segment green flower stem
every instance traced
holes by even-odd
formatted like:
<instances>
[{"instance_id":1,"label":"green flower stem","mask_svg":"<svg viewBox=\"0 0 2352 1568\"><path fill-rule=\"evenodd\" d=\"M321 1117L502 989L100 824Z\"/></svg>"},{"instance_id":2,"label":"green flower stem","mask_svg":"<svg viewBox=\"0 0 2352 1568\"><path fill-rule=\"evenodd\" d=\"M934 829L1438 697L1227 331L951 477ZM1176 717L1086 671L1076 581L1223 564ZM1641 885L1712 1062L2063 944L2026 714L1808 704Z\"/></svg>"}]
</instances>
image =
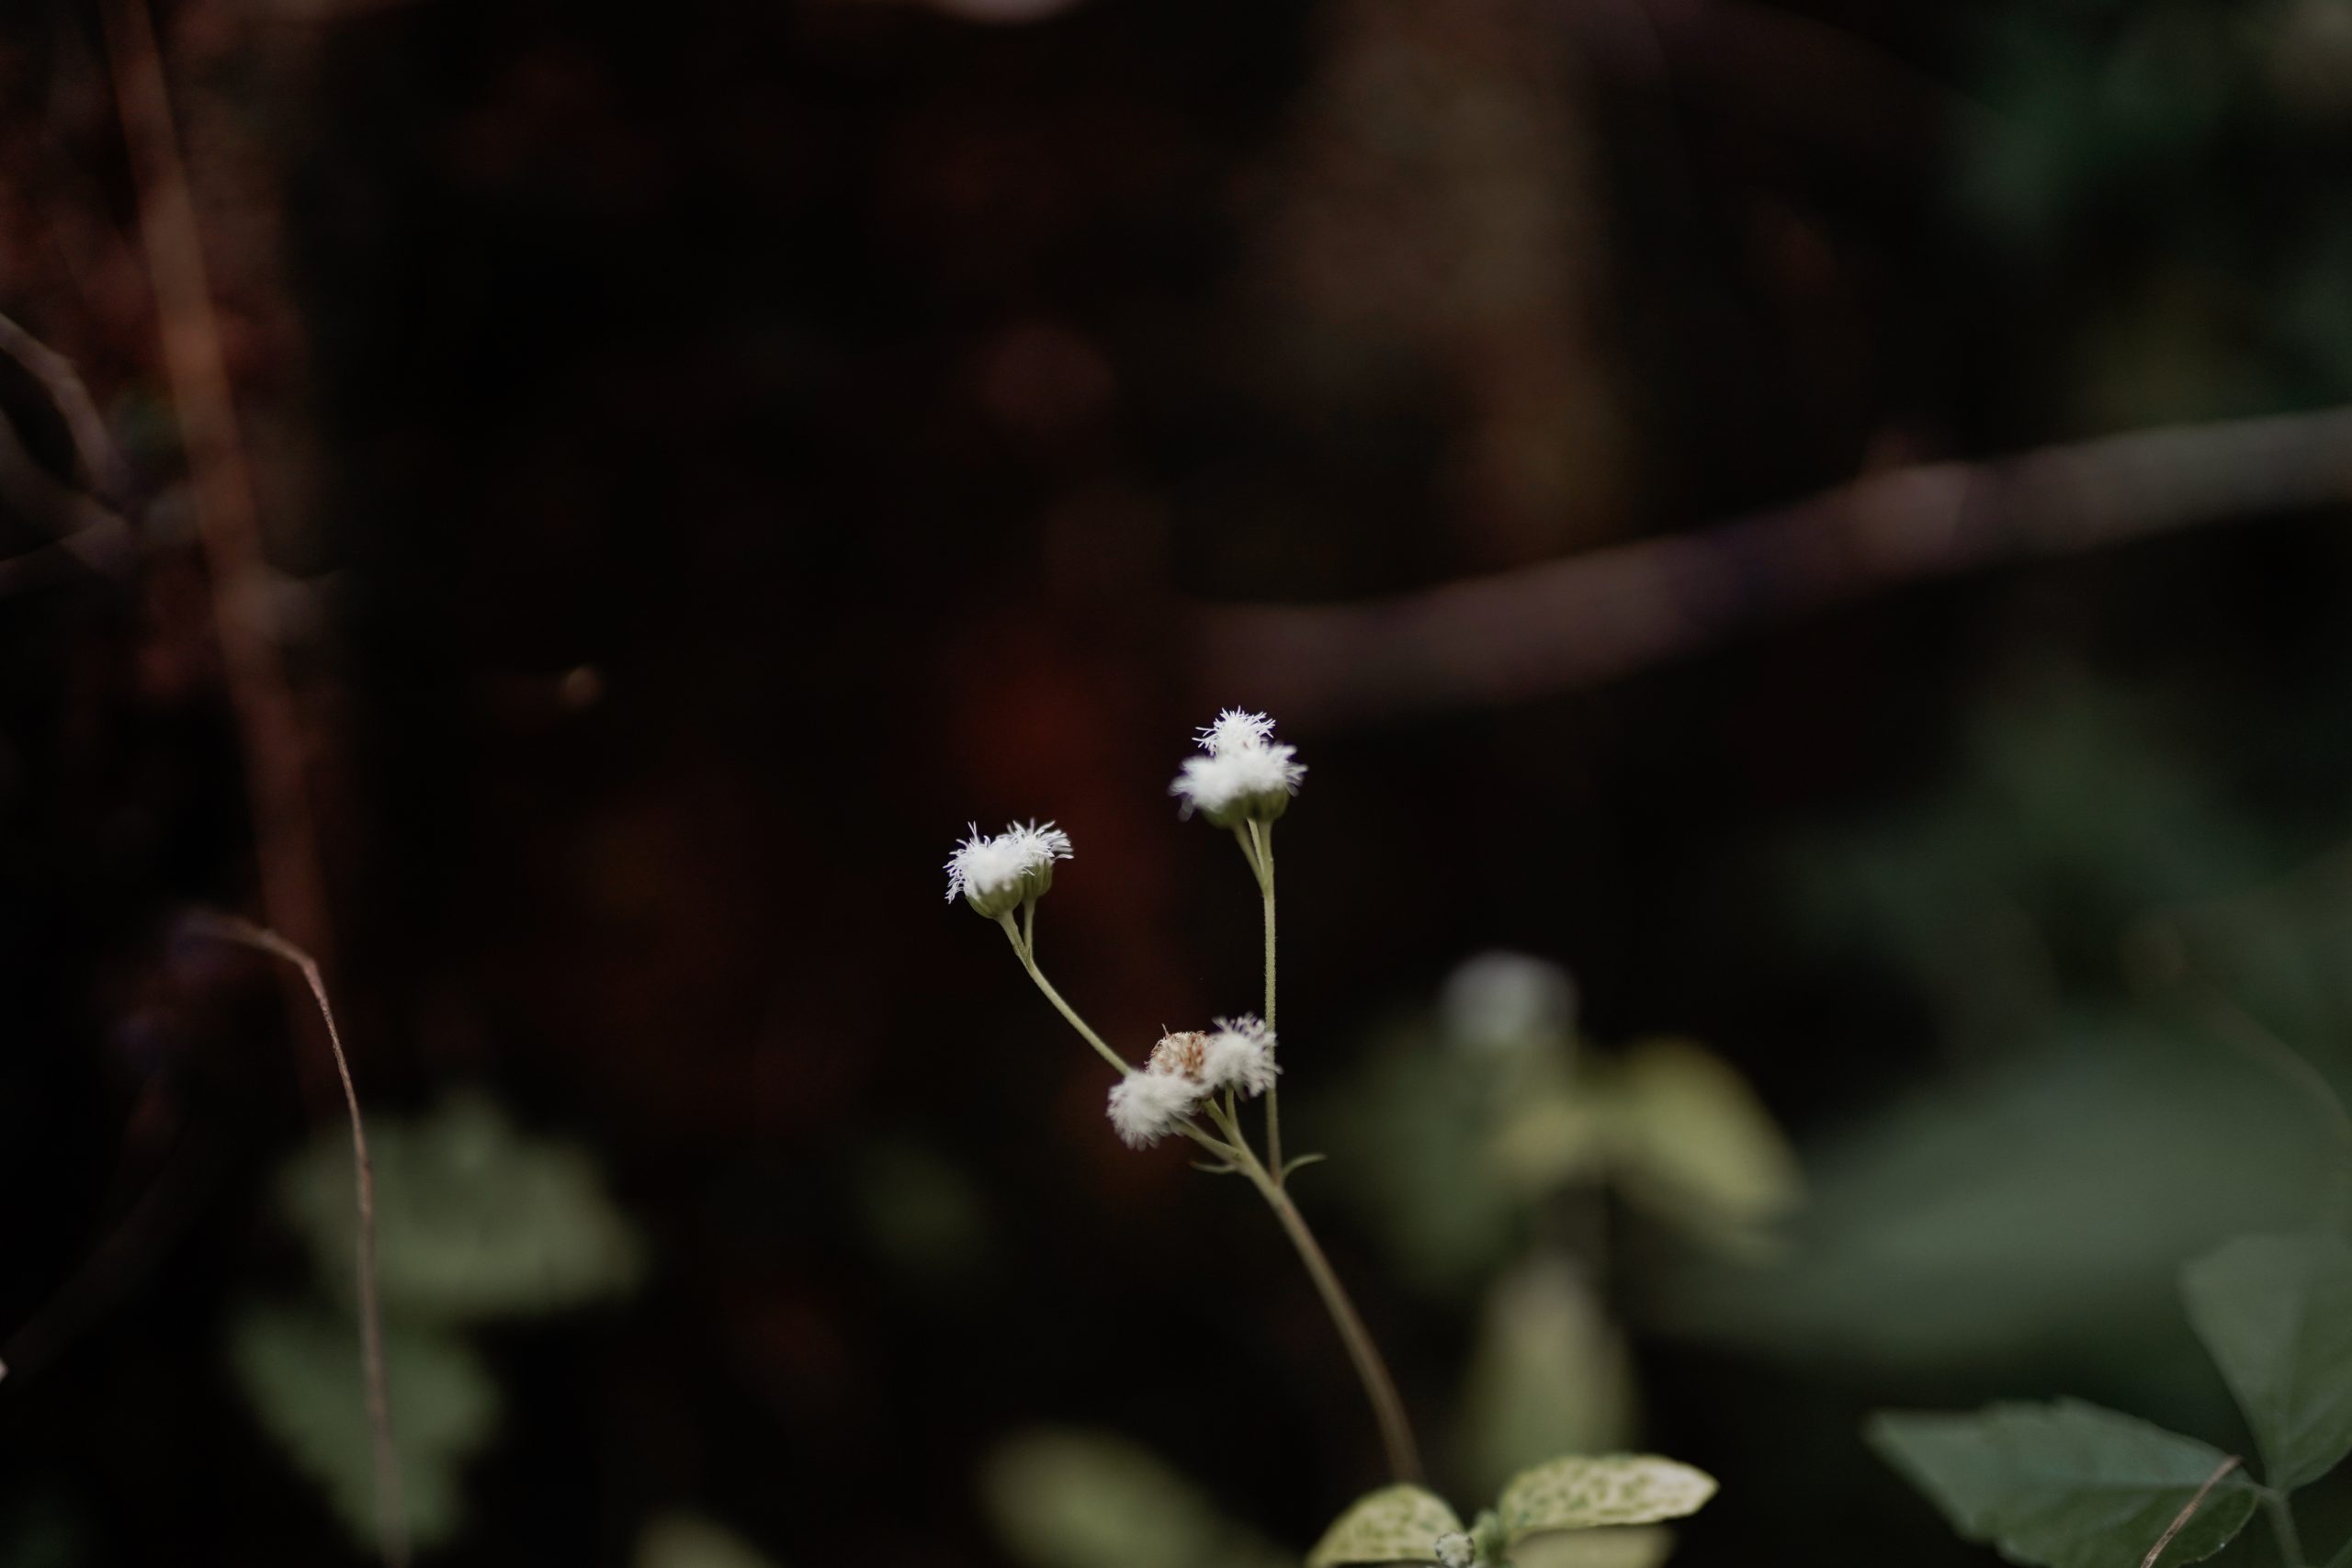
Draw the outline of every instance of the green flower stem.
<instances>
[{"instance_id":1,"label":"green flower stem","mask_svg":"<svg viewBox=\"0 0 2352 1568\"><path fill-rule=\"evenodd\" d=\"M1242 1168L1257 1186L1296 1250L1337 1328L1374 1409L1393 1481L1419 1484L1423 1476L1417 1446L1400 1397L1378 1349L1305 1219L1281 1185L1268 1175L1244 1145Z\"/></svg>"},{"instance_id":2,"label":"green flower stem","mask_svg":"<svg viewBox=\"0 0 2352 1568\"><path fill-rule=\"evenodd\" d=\"M1269 1032L1276 1033L1277 976L1276 899L1271 823L1261 824L1252 818L1236 827L1235 832L1261 891L1264 983L1263 1018ZM1277 1086L1270 1085L1265 1093L1269 1159L1272 1179L1279 1188L1284 1177Z\"/></svg>"},{"instance_id":3,"label":"green flower stem","mask_svg":"<svg viewBox=\"0 0 2352 1568\"><path fill-rule=\"evenodd\" d=\"M1130 1065L1082 1020L1046 978L1035 962L1032 947L1024 941L1009 910L998 919L1028 975L1046 997L1079 1033L1107 1063L1123 1075L1135 1070Z\"/></svg>"},{"instance_id":4,"label":"green flower stem","mask_svg":"<svg viewBox=\"0 0 2352 1568\"><path fill-rule=\"evenodd\" d=\"M1214 1101L1208 1102L1209 1114L1232 1143L1227 1154L1237 1168L1251 1180L1272 1211L1299 1256L1331 1317L1374 1410L1393 1480L1419 1484L1423 1473L1416 1443L1401 1400L1381 1354L1302 1213L1254 1154L1238 1124Z\"/></svg>"}]
</instances>

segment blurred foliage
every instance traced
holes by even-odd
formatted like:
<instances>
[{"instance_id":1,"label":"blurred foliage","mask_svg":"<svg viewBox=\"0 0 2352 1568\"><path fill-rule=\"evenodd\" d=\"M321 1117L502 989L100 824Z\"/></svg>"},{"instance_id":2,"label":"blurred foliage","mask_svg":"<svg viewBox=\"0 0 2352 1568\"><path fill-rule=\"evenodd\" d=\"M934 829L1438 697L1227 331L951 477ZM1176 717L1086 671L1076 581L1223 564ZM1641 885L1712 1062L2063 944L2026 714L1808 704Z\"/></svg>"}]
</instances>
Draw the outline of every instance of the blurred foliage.
<instances>
[{"instance_id":1,"label":"blurred foliage","mask_svg":"<svg viewBox=\"0 0 2352 1568\"><path fill-rule=\"evenodd\" d=\"M1990 243L2042 288L2062 287L2089 306L2061 330L2071 416L2104 428L2211 417L2352 396L2352 277L2342 265L2352 233L2337 197L2352 152L2352 8L2342 0L2162 0L2150 4L2013 0L1981 16L1969 90L1991 111L1958 140L1954 187L1965 232Z\"/></svg>"},{"instance_id":2,"label":"blurred foliage","mask_svg":"<svg viewBox=\"0 0 2352 1568\"><path fill-rule=\"evenodd\" d=\"M981 1500L1006 1554L1025 1568L1295 1568L1292 1557L1224 1515L1206 1494L1142 1448L1114 1435L1076 1430L1037 1429L1005 1438L987 1456L980 1474Z\"/></svg>"},{"instance_id":3,"label":"blurred foliage","mask_svg":"<svg viewBox=\"0 0 2352 1568\"><path fill-rule=\"evenodd\" d=\"M0 1568L69 1568L90 1558L84 1530L54 1498L16 1503L0 1513Z\"/></svg>"},{"instance_id":4,"label":"blurred foliage","mask_svg":"<svg viewBox=\"0 0 2352 1568\"><path fill-rule=\"evenodd\" d=\"M377 1535L374 1454L365 1400L357 1330L347 1315L321 1306L285 1307L256 1303L246 1308L231 1326L232 1366L265 1427L301 1470L322 1486L334 1509L358 1540L372 1542ZM463 1340L441 1329L387 1325L384 1348L390 1409L412 1536L421 1547L446 1543L458 1534L463 1517L462 1467L492 1438L501 1403L489 1371Z\"/></svg>"},{"instance_id":5,"label":"blurred foliage","mask_svg":"<svg viewBox=\"0 0 2352 1568\"><path fill-rule=\"evenodd\" d=\"M775 1568L775 1563L729 1530L707 1519L688 1515L667 1515L650 1521L639 1535L632 1568Z\"/></svg>"},{"instance_id":6,"label":"blurred foliage","mask_svg":"<svg viewBox=\"0 0 2352 1568\"><path fill-rule=\"evenodd\" d=\"M909 1274L930 1279L959 1274L978 1267L990 1252L992 1224L982 1197L964 1172L938 1150L906 1138L883 1138L861 1154L854 1173L854 1197L865 1239L891 1264Z\"/></svg>"},{"instance_id":7,"label":"blurred foliage","mask_svg":"<svg viewBox=\"0 0 2352 1568\"><path fill-rule=\"evenodd\" d=\"M1497 1279L1487 1295L1467 1379L1457 1469L1467 1487L1491 1493L1538 1456L1616 1450L1633 1439L1634 1426L1634 1374L1624 1336L1609 1316L1579 1267L1558 1256L1538 1255L1522 1261Z\"/></svg>"},{"instance_id":8,"label":"blurred foliage","mask_svg":"<svg viewBox=\"0 0 2352 1568\"><path fill-rule=\"evenodd\" d=\"M494 1379L459 1331L464 1325L555 1313L628 1291L642 1272L642 1247L583 1150L520 1134L496 1105L478 1094L458 1094L425 1117L369 1119L378 1222L378 1271L391 1410L411 1530L420 1546L453 1540L463 1524L463 1466L492 1436L503 1404ZM366 1413L356 1322L356 1223L352 1155L347 1137L325 1129L279 1172L281 1212L309 1245L321 1297L302 1305L252 1304L242 1313L230 1333L231 1365L263 1425L300 1468L322 1484L336 1512L362 1541L376 1538L373 1445Z\"/></svg>"},{"instance_id":9,"label":"blurred foliage","mask_svg":"<svg viewBox=\"0 0 2352 1568\"><path fill-rule=\"evenodd\" d=\"M556 1312L627 1291L642 1271L641 1249L633 1231L612 1205L591 1156L582 1149L520 1134L488 1098L461 1093L427 1118L371 1124L369 1143L376 1171L379 1292L386 1314L421 1321L468 1322ZM310 1246L322 1283L348 1296L354 1288L356 1227L351 1147L346 1135L324 1127L283 1173L279 1191L285 1213Z\"/></svg>"},{"instance_id":10,"label":"blurred foliage","mask_svg":"<svg viewBox=\"0 0 2352 1568\"><path fill-rule=\"evenodd\" d=\"M1372 1048L1355 1077L1329 1092L1319 1125L1335 1159L1334 1179L1408 1280L1431 1293L1452 1294L1482 1283L1532 1234L1542 1209L1557 1199L1611 1190L1689 1238L1746 1253L1761 1247L1803 1190L1792 1152L1744 1079L1717 1055L1689 1041L1649 1040L1611 1055L1576 1037L1573 983L1557 966L1515 954L1487 954L1464 964L1449 984L1439 1017L1399 1025Z\"/></svg>"},{"instance_id":11,"label":"blurred foliage","mask_svg":"<svg viewBox=\"0 0 2352 1568\"><path fill-rule=\"evenodd\" d=\"M2229 804L2221 785L2154 739L2149 705L2075 683L1994 706L1977 727L1953 790L1926 806L1812 845L1795 879L1821 930L1851 951L1891 965L1918 987L1962 1060L1956 1072L1812 1145L1813 1196L1788 1267L1759 1270L1691 1259L1671 1298L1680 1321L1715 1335L1830 1356L1953 1364L2063 1346L2075 1354L2131 1357L2166 1326L2165 1281L2182 1258L2236 1231L2305 1223L2322 1187L2325 1129L2288 1088L2186 1013L2162 975L2125 961L2124 938L2154 919L2246 1007L2284 1021L2325 1018L2338 1007L2322 954L2352 912L2328 903L2310 878L2290 881L2291 896L2214 897L2271 874L2288 852Z\"/></svg>"}]
</instances>

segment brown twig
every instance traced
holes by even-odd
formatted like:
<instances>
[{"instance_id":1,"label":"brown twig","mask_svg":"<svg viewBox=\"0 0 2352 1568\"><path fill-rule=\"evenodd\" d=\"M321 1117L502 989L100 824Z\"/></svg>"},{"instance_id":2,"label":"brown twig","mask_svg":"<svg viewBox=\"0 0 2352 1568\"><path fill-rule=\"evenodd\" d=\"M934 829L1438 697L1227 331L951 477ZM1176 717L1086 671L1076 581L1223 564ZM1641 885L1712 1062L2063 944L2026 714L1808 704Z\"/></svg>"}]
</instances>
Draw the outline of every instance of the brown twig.
<instances>
[{"instance_id":1,"label":"brown twig","mask_svg":"<svg viewBox=\"0 0 2352 1568\"><path fill-rule=\"evenodd\" d=\"M366 1400L374 1450L380 1547L387 1568L403 1568L410 1555L401 1472L393 1435L377 1277L377 1237L373 1168L356 1087L319 964L310 953L273 931L231 915L209 913L191 920L188 931L249 946L293 965L300 975L322 1021L347 1110L356 1169L358 1293Z\"/></svg>"},{"instance_id":2,"label":"brown twig","mask_svg":"<svg viewBox=\"0 0 2352 1568\"><path fill-rule=\"evenodd\" d=\"M139 199L141 230L159 314L164 357L187 449L195 517L208 569L227 688L244 745L263 908L268 922L324 964L331 962L326 901L307 778L307 747L268 615L270 572L262 549L258 514L206 267L197 209L181 154L164 67L144 0L110 0L105 7L106 36L118 107ZM288 992L289 1008L299 1012L299 995Z\"/></svg>"},{"instance_id":3,"label":"brown twig","mask_svg":"<svg viewBox=\"0 0 2352 1568\"><path fill-rule=\"evenodd\" d=\"M2140 1568L2155 1568L2164 1552L2186 1527L2215 1487L2242 1462L2239 1457L2233 1455L2226 1458L2205 1481L2175 1517L2142 1560Z\"/></svg>"},{"instance_id":4,"label":"brown twig","mask_svg":"<svg viewBox=\"0 0 2352 1568\"><path fill-rule=\"evenodd\" d=\"M1290 722L1325 725L1526 698L1604 681L1713 644L1752 627L1895 584L1946 576L1995 562L2075 554L2183 528L2352 498L2352 406L2315 412L2157 429L2046 448L1988 463L1940 462L1872 473L1810 500L1690 532L1604 548L1550 563L1377 601L1320 606L1211 605L1197 617L1198 680L1216 701L1241 689Z\"/></svg>"}]
</instances>

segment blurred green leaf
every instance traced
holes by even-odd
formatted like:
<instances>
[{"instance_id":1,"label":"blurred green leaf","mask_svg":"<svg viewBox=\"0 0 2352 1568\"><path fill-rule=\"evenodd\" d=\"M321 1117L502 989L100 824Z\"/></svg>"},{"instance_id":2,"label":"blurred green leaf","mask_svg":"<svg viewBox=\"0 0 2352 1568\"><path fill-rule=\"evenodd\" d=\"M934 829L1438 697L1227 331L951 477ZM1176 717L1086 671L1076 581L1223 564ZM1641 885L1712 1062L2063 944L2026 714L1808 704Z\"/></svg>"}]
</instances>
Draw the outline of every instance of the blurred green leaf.
<instances>
[{"instance_id":1,"label":"blurred green leaf","mask_svg":"<svg viewBox=\"0 0 2352 1568\"><path fill-rule=\"evenodd\" d=\"M1693 1467L1652 1454L1566 1455L1529 1469L1505 1486L1498 1505L1503 1529L1512 1541L1538 1532L1645 1524L1688 1516L1705 1505L1717 1490L1715 1479Z\"/></svg>"},{"instance_id":2,"label":"blurred green leaf","mask_svg":"<svg viewBox=\"0 0 2352 1568\"><path fill-rule=\"evenodd\" d=\"M1934 1501L1964 1538L1997 1547L2013 1561L2055 1568L2112 1568L2137 1562L2226 1459L2217 1449L2128 1416L2072 1400L2048 1404L1999 1404L1974 1415L1881 1414L1867 1427L1871 1445ZM2233 1473L2216 1486L2160 1561L2165 1564L2194 1562L2217 1552L2243 1528L2256 1504L2256 1493L2242 1473Z\"/></svg>"},{"instance_id":3,"label":"blurred green leaf","mask_svg":"<svg viewBox=\"0 0 2352 1568\"><path fill-rule=\"evenodd\" d=\"M863 1156L856 1166L854 1193L868 1240L895 1266L910 1274L935 1278L971 1269L989 1253L989 1217L979 1196L965 1174L936 1151L913 1142L893 1139L878 1143Z\"/></svg>"},{"instance_id":4,"label":"blurred green leaf","mask_svg":"<svg viewBox=\"0 0 2352 1568\"><path fill-rule=\"evenodd\" d=\"M1513 1568L1658 1568L1671 1554L1675 1540L1671 1531L1653 1525L1551 1532L1533 1536L1511 1548Z\"/></svg>"},{"instance_id":5,"label":"blurred green leaf","mask_svg":"<svg viewBox=\"0 0 2352 1568\"><path fill-rule=\"evenodd\" d=\"M2116 990L2116 938L2150 908L2217 896L2266 875L2283 857L2265 835L2225 807L2199 771L2159 739L2160 725L2146 706L2086 683L2052 683L2000 702L1975 723L1957 787L1912 811L1808 844L1792 870L1824 932L1892 962L1929 990L1941 1016L1958 1036L2008 1044L2020 1031L2042 1029L2071 996Z\"/></svg>"},{"instance_id":6,"label":"blurred green leaf","mask_svg":"<svg viewBox=\"0 0 2352 1568\"><path fill-rule=\"evenodd\" d=\"M1702 1236L1748 1244L1798 1204L1804 1190L1794 1155L1776 1123L1743 1077L1721 1057L1690 1042L1655 1039L1636 1044L1623 1058L1616 1074L1614 1141L1623 1187L1631 1198Z\"/></svg>"},{"instance_id":7,"label":"blurred green leaf","mask_svg":"<svg viewBox=\"0 0 2352 1568\"><path fill-rule=\"evenodd\" d=\"M1462 1532L1462 1524L1451 1506L1426 1489L1397 1483L1359 1498L1332 1525L1306 1557L1306 1568L1340 1568L1344 1565L1434 1562L1434 1545L1440 1536Z\"/></svg>"},{"instance_id":8,"label":"blurred green leaf","mask_svg":"<svg viewBox=\"0 0 2352 1568\"><path fill-rule=\"evenodd\" d=\"M350 1319L321 1309L254 1305L244 1310L231 1325L230 1355L239 1382L264 1427L300 1470L323 1487L334 1508L359 1541L371 1544L377 1537L374 1450L366 1409L357 1332ZM396 1450L401 1460L409 1529L419 1547L444 1543L455 1536L462 1518L461 1467L492 1437L500 1399L489 1374L464 1342L435 1330L390 1326L384 1346Z\"/></svg>"},{"instance_id":9,"label":"blurred green leaf","mask_svg":"<svg viewBox=\"0 0 2352 1568\"><path fill-rule=\"evenodd\" d=\"M634 1558L634 1568L775 1568L775 1564L735 1534L706 1519L689 1515L668 1515L650 1521L639 1535Z\"/></svg>"},{"instance_id":10,"label":"blurred green leaf","mask_svg":"<svg viewBox=\"0 0 2352 1568\"><path fill-rule=\"evenodd\" d=\"M488 1099L463 1094L422 1120L377 1119L369 1128L376 1176L380 1295L388 1316L455 1322L553 1312L612 1295L632 1287L642 1269L639 1245L631 1227L609 1200L591 1157L579 1147L523 1135ZM290 1221L308 1241L322 1280L346 1300L352 1297L356 1241L352 1159L347 1139L324 1130L283 1172L279 1196Z\"/></svg>"},{"instance_id":11,"label":"blurred green leaf","mask_svg":"<svg viewBox=\"0 0 2352 1568\"><path fill-rule=\"evenodd\" d=\"M1290 1558L1223 1514L1205 1493L1146 1450L1114 1435L1041 1428L1005 1438L987 1456L980 1473L981 1502L1007 1554L1026 1568L1287 1568Z\"/></svg>"},{"instance_id":12,"label":"blurred green leaf","mask_svg":"<svg viewBox=\"0 0 2352 1568\"><path fill-rule=\"evenodd\" d=\"M2024 1042L2015 1057L1919 1090L1845 1135L1814 1146L1811 1193L1785 1260L1766 1268L1689 1258L1661 1301L1661 1314L1690 1331L1849 1359L1932 1364L2017 1356L2024 1348L2064 1345L2078 1355L2162 1330L2177 1261L2253 1224L2286 1228L2307 1223L2333 1153L2320 1129L2275 1082L2221 1048L2185 1044L2107 1019L2089 1017Z\"/></svg>"},{"instance_id":13,"label":"blurred green leaf","mask_svg":"<svg viewBox=\"0 0 2352 1568\"><path fill-rule=\"evenodd\" d=\"M1368 1054L1363 1068L1329 1095L1312 1131L1309 1146L1321 1145L1332 1156L1331 1171L1358 1221L1383 1245L1408 1282L1432 1293L1458 1292L1471 1285L1510 1251L1522 1227L1522 1201L1496 1179L1489 1148L1495 1094L1494 1062L1473 1053L1448 1049L1424 1028L1395 1029Z\"/></svg>"},{"instance_id":14,"label":"blurred green leaf","mask_svg":"<svg viewBox=\"0 0 2352 1568\"><path fill-rule=\"evenodd\" d=\"M1490 1291L1470 1370L1465 1407L1464 1474L1481 1494L1490 1493L1537 1460L1558 1453L1606 1451L1620 1447L1633 1436L1634 1373L1623 1336L1611 1323L1576 1267L1559 1258L1535 1258L1505 1273Z\"/></svg>"},{"instance_id":15,"label":"blurred green leaf","mask_svg":"<svg viewBox=\"0 0 2352 1568\"><path fill-rule=\"evenodd\" d=\"M2241 1237L2192 1264L2183 1272L2182 1286L2191 1321L2216 1361L2261 1446L2269 1484L2289 1491L2323 1476L2352 1450L2352 1247L2332 1234Z\"/></svg>"}]
</instances>

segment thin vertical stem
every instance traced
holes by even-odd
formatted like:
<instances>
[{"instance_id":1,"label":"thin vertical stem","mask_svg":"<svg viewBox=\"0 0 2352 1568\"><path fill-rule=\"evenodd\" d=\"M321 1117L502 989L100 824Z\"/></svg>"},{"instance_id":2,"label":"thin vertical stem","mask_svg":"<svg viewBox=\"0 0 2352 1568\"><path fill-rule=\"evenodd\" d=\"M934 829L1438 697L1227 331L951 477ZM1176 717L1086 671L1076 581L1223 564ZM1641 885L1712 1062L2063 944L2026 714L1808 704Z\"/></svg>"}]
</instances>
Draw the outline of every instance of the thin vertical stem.
<instances>
[{"instance_id":1,"label":"thin vertical stem","mask_svg":"<svg viewBox=\"0 0 2352 1568\"><path fill-rule=\"evenodd\" d=\"M1272 825L1247 818L1232 829L1261 893L1263 943L1264 992L1263 1017L1270 1033L1276 1032L1276 909L1271 836ZM1284 1176L1280 1124L1278 1089L1271 1084L1265 1093L1270 1169L1276 1185L1282 1185Z\"/></svg>"},{"instance_id":2,"label":"thin vertical stem","mask_svg":"<svg viewBox=\"0 0 2352 1568\"><path fill-rule=\"evenodd\" d=\"M1007 912L998 919L1028 975L1045 996L1089 1044L1110 1065L1123 1075L1135 1070L1123 1057L1091 1029L1050 983L1035 962L1030 946L1024 942L1011 913Z\"/></svg>"},{"instance_id":3,"label":"thin vertical stem","mask_svg":"<svg viewBox=\"0 0 2352 1568\"><path fill-rule=\"evenodd\" d=\"M1393 1481L1419 1483L1423 1474L1417 1446L1400 1398L1382 1356L1303 1215L1283 1189L1250 1157L1245 1166L1296 1250L1336 1326L1373 1407Z\"/></svg>"},{"instance_id":4,"label":"thin vertical stem","mask_svg":"<svg viewBox=\"0 0 2352 1568\"><path fill-rule=\"evenodd\" d=\"M394 1445L377 1273L377 1231L373 1168L356 1087L319 964L311 953L273 931L232 916L209 915L193 928L254 948L290 964L301 974L323 1023L346 1107L355 1159L357 1224L357 1273L364 1383L373 1448L381 1551L388 1568L401 1568L409 1559L408 1529L399 1460Z\"/></svg>"},{"instance_id":5,"label":"thin vertical stem","mask_svg":"<svg viewBox=\"0 0 2352 1568\"><path fill-rule=\"evenodd\" d=\"M2278 1543L2284 1568L2310 1568L2287 1495L2276 1489L2267 1486L2262 1489L2263 1500Z\"/></svg>"}]
</instances>

